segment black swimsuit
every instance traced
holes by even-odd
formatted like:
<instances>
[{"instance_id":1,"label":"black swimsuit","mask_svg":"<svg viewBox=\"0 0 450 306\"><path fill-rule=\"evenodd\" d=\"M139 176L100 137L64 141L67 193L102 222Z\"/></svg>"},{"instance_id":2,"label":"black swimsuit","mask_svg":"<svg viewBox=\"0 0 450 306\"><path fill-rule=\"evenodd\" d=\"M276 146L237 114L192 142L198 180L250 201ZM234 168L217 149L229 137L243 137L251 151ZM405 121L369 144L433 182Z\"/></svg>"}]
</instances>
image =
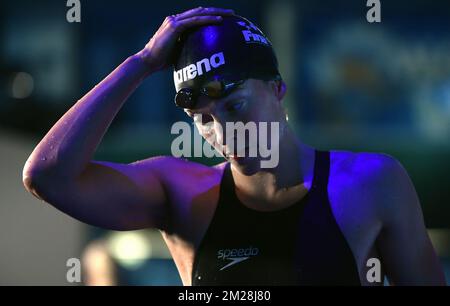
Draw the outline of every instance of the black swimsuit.
<instances>
[{"instance_id":1,"label":"black swimsuit","mask_svg":"<svg viewBox=\"0 0 450 306\"><path fill-rule=\"evenodd\" d=\"M293 205L277 211L267 212L256 211L245 206L238 200L229 163L225 167L221 183L219 202L209 227L195 255L192 277L192 285L360 285L357 267L353 254L334 217L328 199L327 188L330 164L330 153L326 151L316 151L313 184L307 195Z\"/></svg>"}]
</instances>

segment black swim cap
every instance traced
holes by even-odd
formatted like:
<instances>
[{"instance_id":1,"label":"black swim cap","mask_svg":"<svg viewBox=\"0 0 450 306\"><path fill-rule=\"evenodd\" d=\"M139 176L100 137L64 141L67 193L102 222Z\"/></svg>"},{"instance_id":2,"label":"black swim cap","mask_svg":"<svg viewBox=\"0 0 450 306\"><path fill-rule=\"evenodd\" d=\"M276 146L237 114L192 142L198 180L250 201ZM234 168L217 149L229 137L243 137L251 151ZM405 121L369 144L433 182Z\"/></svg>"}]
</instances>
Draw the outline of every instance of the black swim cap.
<instances>
[{"instance_id":1,"label":"black swim cap","mask_svg":"<svg viewBox=\"0 0 450 306\"><path fill-rule=\"evenodd\" d=\"M224 16L220 23L212 25L197 27L185 32L178 41L174 57L174 82L177 93L184 88L200 88L205 84L212 81L231 81L244 80L250 78L269 80L279 75L277 60L270 41L255 24L240 16Z\"/></svg>"}]
</instances>

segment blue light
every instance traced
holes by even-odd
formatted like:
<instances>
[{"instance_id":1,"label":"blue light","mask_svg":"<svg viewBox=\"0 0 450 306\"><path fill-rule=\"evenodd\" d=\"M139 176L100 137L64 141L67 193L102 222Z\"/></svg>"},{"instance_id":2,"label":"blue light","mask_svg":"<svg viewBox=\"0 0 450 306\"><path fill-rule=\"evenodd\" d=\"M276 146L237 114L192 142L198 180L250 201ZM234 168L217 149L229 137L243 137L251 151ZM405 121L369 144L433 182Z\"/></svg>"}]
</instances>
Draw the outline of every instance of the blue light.
<instances>
[{"instance_id":1,"label":"blue light","mask_svg":"<svg viewBox=\"0 0 450 306\"><path fill-rule=\"evenodd\" d=\"M216 26L208 26L203 32L203 38L202 36L204 46L205 46L209 49L211 49L215 47L219 36L218 29Z\"/></svg>"}]
</instances>

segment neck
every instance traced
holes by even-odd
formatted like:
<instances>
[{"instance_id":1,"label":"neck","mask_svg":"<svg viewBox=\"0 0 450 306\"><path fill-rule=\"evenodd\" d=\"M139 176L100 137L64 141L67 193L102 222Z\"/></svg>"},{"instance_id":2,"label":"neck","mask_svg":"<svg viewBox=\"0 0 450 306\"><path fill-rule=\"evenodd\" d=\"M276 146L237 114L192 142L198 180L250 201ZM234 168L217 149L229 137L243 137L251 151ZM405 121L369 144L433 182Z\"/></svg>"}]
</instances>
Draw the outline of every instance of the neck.
<instances>
[{"instance_id":1,"label":"neck","mask_svg":"<svg viewBox=\"0 0 450 306\"><path fill-rule=\"evenodd\" d=\"M238 192L245 195L256 199L270 202L288 191L309 189L312 180L314 164L314 149L300 142L289 127L280 140L279 164L276 167L268 169L260 169L255 173L251 175L245 175L232 165L232 171L235 184Z\"/></svg>"}]
</instances>

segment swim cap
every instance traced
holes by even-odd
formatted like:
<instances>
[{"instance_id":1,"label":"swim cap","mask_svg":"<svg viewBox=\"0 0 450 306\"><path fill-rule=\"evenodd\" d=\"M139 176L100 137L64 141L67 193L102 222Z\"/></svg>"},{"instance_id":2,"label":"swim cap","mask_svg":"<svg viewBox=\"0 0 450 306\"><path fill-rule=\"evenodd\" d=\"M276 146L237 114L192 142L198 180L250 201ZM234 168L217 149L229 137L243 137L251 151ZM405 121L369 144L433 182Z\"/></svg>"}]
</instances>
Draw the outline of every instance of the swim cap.
<instances>
[{"instance_id":1,"label":"swim cap","mask_svg":"<svg viewBox=\"0 0 450 306\"><path fill-rule=\"evenodd\" d=\"M182 89L199 89L207 83L213 81L236 81L251 78L269 80L279 75L278 64L271 42L255 24L240 16L222 16L222 22L212 25L197 27L187 31L179 38L175 51L173 64L174 68L174 82L177 93Z\"/></svg>"}]
</instances>

